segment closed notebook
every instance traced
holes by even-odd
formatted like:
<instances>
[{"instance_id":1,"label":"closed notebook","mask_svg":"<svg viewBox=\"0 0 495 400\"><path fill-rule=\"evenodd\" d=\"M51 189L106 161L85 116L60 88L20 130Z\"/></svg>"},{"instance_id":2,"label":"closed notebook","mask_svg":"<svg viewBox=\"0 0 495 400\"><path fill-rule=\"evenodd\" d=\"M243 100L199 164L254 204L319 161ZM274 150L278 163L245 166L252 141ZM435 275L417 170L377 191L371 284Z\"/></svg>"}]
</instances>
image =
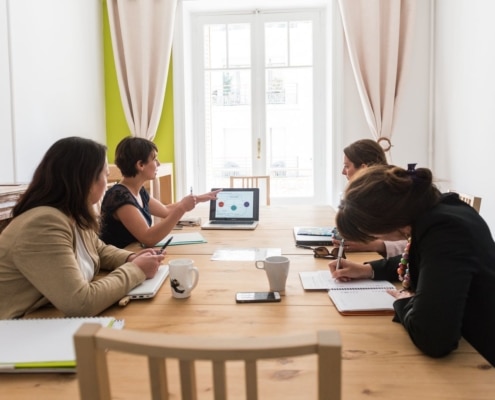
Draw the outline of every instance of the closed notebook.
<instances>
[{"instance_id":1,"label":"closed notebook","mask_svg":"<svg viewBox=\"0 0 495 400\"><path fill-rule=\"evenodd\" d=\"M76 360L73 336L80 326L85 322L99 323L103 326L121 329L124 324L123 320L118 320L113 317L83 317L79 318L57 318L0 320L0 373L63 372L76 373Z\"/></svg>"},{"instance_id":2,"label":"closed notebook","mask_svg":"<svg viewBox=\"0 0 495 400\"><path fill-rule=\"evenodd\" d=\"M333 246L333 240L334 236L335 228L331 227L294 227L293 231L296 245L315 246Z\"/></svg>"}]
</instances>

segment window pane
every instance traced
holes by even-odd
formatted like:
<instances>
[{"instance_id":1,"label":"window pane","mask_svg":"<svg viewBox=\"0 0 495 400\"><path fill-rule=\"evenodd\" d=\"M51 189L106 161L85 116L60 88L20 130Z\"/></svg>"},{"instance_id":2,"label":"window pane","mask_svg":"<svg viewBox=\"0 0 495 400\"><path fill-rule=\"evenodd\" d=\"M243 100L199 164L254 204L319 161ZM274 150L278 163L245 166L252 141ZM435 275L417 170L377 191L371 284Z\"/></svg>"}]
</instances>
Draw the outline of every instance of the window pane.
<instances>
[{"instance_id":1,"label":"window pane","mask_svg":"<svg viewBox=\"0 0 495 400\"><path fill-rule=\"evenodd\" d=\"M294 21L290 23L289 34L289 54L290 56L289 65L293 66L312 65L313 48L312 45L312 21Z\"/></svg>"},{"instance_id":2,"label":"window pane","mask_svg":"<svg viewBox=\"0 0 495 400\"><path fill-rule=\"evenodd\" d=\"M244 175L252 173L251 144L251 81L250 70L225 70L205 72L206 104L205 110L207 187L229 187L229 175Z\"/></svg>"},{"instance_id":3,"label":"window pane","mask_svg":"<svg viewBox=\"0 0 495 400\"><path fill-rule=\"evenodd\" d=\"M228 68L249 67L251 64L251 51L250 28L249 24L228 24L228 46L229 54L228 59L229 61Z\"/></svg>"},{"instance_id":4,"label":"window pane","mask_svg":"<svg viewBox=\"0 0 495 400\"><path fill-rule=\"evenodd\" d=\"M204 62L205 68L225 68L227 65L227 51L226 42L227 44L226 27L223 23L216 25L206 25L204 28Z\"/></svg>"},{"instance_id":5,"label":"window pane","mask_svg":"<svg viewBox=\"0 0 495 400\"><path fill-rule=\"evenodd\" d=\"M266 74L267 151L267 170L272 177L271 188L272 194L277 197L310 197L314 196L313 175L313 88L312 68L299 68L267 69Z\"/></svg>"},{"instance_id":6,"label":"window pane","mask_svg":"<svg viewBox=\"0 0 495 400\"><path fill-rule=\"evenodd\" d=\"M272 22L268 23L265 23L265 64L267 67L284 66L288 66L288 45L287 22Z\"/></svg>"}]
</instances>

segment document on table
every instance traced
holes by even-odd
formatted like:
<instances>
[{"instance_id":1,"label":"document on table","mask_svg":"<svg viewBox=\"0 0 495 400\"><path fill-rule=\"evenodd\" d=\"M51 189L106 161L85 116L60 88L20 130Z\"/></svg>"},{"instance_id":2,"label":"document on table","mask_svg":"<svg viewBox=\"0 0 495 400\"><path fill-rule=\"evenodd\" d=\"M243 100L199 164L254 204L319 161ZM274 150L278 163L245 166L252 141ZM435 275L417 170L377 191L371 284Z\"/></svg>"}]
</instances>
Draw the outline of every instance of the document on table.
<instances>
[{"instance_id":1,"label":"document on table","mask_svg":"<svg viewBox=\"0 0 495 400\"><path fill-rule=\"evenodd\" d=\"M169 246L180 245L191 244L206 243L206 240L200 232L191 232L189 233L173 233L168 235L154 246L159 247L163 245L171 236L174 236Z\"/></svg>"}]
</instances>

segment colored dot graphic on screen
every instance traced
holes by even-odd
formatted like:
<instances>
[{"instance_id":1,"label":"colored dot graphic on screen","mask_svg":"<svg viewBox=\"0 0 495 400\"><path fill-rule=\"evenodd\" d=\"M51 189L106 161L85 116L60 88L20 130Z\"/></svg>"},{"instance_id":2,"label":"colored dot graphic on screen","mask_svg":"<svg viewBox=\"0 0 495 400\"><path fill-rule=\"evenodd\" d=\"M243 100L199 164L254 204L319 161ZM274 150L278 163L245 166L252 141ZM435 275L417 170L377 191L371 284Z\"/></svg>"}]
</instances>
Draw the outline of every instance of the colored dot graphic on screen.
<instances>
[{"instance_id":1,"label":"colored dot graphic on screen","mask_svg":"<svg viewBox=\"0 0 495 400\"><path fill-rule=\"evenodd\" d=\"M218 204L219 207L224 207L225 203L223 201L219 201Z\"/></svg>"},{"instance_id":2,"label":"colored dot graphic on screen","mask_svg":"<svg viewBox=\"0 0 495 400\"><path fill-rule=\"evenodd\" d=\"M231 208L232 212L233 211L237 210L237 206L236 205L232 205Z\"/></svg>"},{"instance_id":3,"label":"colored dot graphic on screen","mask_svg":"<svg viewBox=\"0 0 495 400\"><path fill-rule=\"evenodd\" d=\"M244 203L244 207L248 208L250 205L251 204L247 201L245 202Z\"/></svg>"}]
</instances>

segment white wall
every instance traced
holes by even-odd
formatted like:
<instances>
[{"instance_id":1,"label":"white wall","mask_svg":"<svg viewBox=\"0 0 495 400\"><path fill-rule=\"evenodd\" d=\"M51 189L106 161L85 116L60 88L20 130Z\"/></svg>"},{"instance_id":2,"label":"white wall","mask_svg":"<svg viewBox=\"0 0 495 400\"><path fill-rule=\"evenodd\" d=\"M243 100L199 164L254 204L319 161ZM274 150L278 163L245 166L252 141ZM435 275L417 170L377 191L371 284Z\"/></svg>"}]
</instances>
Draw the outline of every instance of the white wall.
<instances>
[{"instance_id":1,"label":"white wall","mask_svg":"<svg viewBox=\"0 0 495 400\"><path fill-rule=\"evenodd\" d=\"M0 159L2 163L2 168L0 168L0 183L10 183L14 181L13 142L12 131L11 108L10 73L9 44L7 6L6 0L1 0L0 3L0 144Z\"/></svg>"},{"instance_id":2,"label":"white wall","mask_svg":"<svg viewBox=\"0 0 495 400\"><path fill-rule=\"evenodd\" d=\"M8 96L3 92L0 98L0 105L10 111L0 114L0 139L2 144L12 142L12 160L7 159L9 169L12 164L10 176L0 175L0 183L29 182L35 167L48 147L59 138L69 136L84 136L105 143L105 106L104 102L102 4L100 0L0 0L0 20L6 20L7 24L0 24L0 82L3 91L4 85L2 81L8 76ZM6 25L8 32L2 31ZM5 38L9 45L5 46Z\"/></svg>"},{"instance_id":3,"label":"white wall","mask_svg":"<svg viewBox=\"0 0 495 400\"><path fill-rule=\"evenodd\" d=\"M495 230L495 186L492 176L495 146L495 4L494 0L435 0L435 61L434 170L437 176L443 179L440 186L445 189L452 188L482 197L481 213L494 234Z\"/></svg>"}]
</instances>

